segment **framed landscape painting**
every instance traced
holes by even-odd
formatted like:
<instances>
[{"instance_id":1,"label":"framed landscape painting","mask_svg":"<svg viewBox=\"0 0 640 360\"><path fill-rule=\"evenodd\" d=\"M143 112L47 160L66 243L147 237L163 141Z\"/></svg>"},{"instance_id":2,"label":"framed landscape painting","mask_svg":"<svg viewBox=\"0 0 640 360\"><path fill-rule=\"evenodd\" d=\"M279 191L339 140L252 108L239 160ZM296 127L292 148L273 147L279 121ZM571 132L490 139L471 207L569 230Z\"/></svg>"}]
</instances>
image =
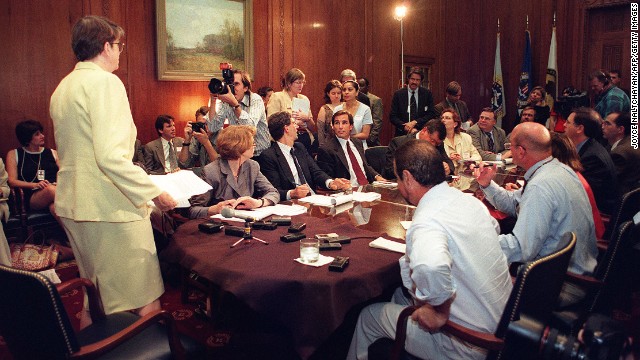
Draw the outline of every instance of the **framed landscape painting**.
<instances>
[{"instance_id":1,"label":"framed landscape painting","mask_svg":"<svg viewBox=\"0 0 640 360\"><path fill-rule=\"evenodd\" d=\"M252 72L253 62L252 10L251 5L252 0L156 0L157 60L158 80L181 81L207 81L212 77L221 77L220 63L231 63L233 68Z\"/></svg>"}]
</instances>

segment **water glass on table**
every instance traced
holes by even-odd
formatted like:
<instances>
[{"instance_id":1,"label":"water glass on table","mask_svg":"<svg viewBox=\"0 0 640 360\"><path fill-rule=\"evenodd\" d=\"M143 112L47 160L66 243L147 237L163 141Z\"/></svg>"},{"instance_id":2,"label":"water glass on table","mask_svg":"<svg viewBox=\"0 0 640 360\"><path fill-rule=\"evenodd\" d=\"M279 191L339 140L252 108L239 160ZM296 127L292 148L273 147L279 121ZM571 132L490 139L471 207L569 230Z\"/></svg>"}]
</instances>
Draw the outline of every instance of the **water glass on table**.
<instances>
[{"instance_id":1,"label":"water glass on table","mask_svg":"<svg viewBox=\"0 0 640 360\"><path fill-rule=\"evenodd\" d=\"M302 262L307 263L313 263L318 261L319 257L319 240L314 238L305 238L300 240L300 258Z\"/></svg>"}]
</instances>

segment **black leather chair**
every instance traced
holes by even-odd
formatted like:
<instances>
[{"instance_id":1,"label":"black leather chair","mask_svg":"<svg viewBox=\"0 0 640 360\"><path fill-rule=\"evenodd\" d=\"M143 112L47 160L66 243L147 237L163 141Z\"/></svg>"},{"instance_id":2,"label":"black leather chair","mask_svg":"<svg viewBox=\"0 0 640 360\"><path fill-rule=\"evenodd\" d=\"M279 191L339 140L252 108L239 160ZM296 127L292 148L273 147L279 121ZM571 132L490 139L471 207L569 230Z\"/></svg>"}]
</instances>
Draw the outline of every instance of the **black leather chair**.
<instances>
[{"instance_id":1,"label":"black leather chair","mask_svg":"<svg viewBox=\"0 0 640 360\"><path fill-rule=\"evenodd\" d=\"M16 202L20 203L19 207L21 210L21 215L24 236L27 236L37 230L42 230L55 228L56 230L63 231L55 218L48 209L36 210L32 210L29 205L25 200L23 189L19 188L15 188L16 198Z\"/></svg>"},{"instance_id":2,"label":"black leather chair","mask_svg":"<svg viewBox=\"0 0 640 360\"><path fill-rule=\"evenodd\" d=\"M507 331L511 322L519 320L521 315L526 315L526 317L544 323L548 320L556 304L576 241L575 233L567 233L562 238L559 250L542 258L522 264L518 270L513 288L501 318L494 334L486 333L470 329L449 320L440 330L469 343L488 350L487 359L506 358L504 359L518 358L509 355L510 348L506 344ZM407 321L417 306L408 307L402 311L397 321L396 338L392 346L388 345L394 340L386 339L381 339L373 343L369 348L369 359L380 359L387 358L378 354L391 350L390 359L415 359L415 357L407 353L404 349Z\"/></svg>"},{"instance_id":3,"label":"black leather chair","mask_svg":"<svg viewBox=\"0 0 640 360\"><path fill-rule=\"evenodd\" d=\"M3 289L0 293L0 331L14 359L79 359L89 358L112 359L187 359L204 358L204 347L189 338L178 335L173 317L165 311L156 311L142 317L127 312L117 313L105 316L95 289L89 280L77 278L56 287L47 278L40 274L11 268L0 265L0 283ZM83 286L88 294L93 324L77 333L73 330L59 294L74 290Z\"/></svg>"},{"instance_id":4,"label":"black leather chair","mask_svg":"<svg viewBox=\"0 0 640 360\"><path fill-rule=\"evenodd\" d=\"M632 283L631 269L637 260L633 258L633 247L640 242L640 225L628 221L621 224L613 235L604 255L599 261L592 276L574 274L569 271L567 281L575 284L586 290L586 296L580 301L555 311L551 321L551 326L558 329L562 332L569 334L576 335L589 314L594 312L609 314L615 298L630 297L630 290Z\"/></svg>"},{"instance_id":5,"label":"black leather chair","mask_svg":"<svg viewBox=\"0 0 640 360\"><path fill-rule=\"evenodd\" d=\"M17 195L14 189L11 189L10 195L7 201L9 208L10 215L7 221L2 220L2 224L5 234L9 238L14 238L18 241L22 241L25 235L23 231L22 220L21 215L22 211L20 207L20 203L15 200Z\"/></svg>"},{"instance_id":6,"label":"black leather chair","mask_svg":"<svg viewBox=\"0 0 640 360\"><path fill-rule=\"evenodd\" d=\"M620 203L616 211L612 216L602 239L598 239L598 246L601 251L606 251L609 242L620 225L625 222L631 220L634 215L640 211L640 188L628 192L622 196Z\"/></svg>"},{"instance_id":7,"label":"black leather chair","mask_svg":"<svg viewBox=\"0 0 640 360\"><path fill-rule=\"evenodd\" d=\"M373 146L375 147L370 147L365 150L365 157L368 164L377 172L383 176L384 169L386 164L386 153L389 146Z\"/></svg>"}]
</instances>

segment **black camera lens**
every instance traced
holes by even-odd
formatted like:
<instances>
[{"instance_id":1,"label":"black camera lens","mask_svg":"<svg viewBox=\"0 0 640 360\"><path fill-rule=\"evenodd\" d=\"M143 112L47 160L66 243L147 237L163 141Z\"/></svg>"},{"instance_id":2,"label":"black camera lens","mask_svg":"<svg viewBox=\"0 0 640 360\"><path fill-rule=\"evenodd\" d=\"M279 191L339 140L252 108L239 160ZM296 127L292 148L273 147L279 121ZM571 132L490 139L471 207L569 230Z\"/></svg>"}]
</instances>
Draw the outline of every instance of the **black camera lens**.
<instances>
[{"instance_id":1,"label":"black camera lens","mask_svg":"<svg viewBox=\"0 0 640 360\"><path fill-rule=\"evenodd\" d=\"M211 78L210 82L208 85L208 87L210 91L210 93L215 94L225 94L228 92L228 88L224 82L216 78Z\"/></svg>"}]
</instances>

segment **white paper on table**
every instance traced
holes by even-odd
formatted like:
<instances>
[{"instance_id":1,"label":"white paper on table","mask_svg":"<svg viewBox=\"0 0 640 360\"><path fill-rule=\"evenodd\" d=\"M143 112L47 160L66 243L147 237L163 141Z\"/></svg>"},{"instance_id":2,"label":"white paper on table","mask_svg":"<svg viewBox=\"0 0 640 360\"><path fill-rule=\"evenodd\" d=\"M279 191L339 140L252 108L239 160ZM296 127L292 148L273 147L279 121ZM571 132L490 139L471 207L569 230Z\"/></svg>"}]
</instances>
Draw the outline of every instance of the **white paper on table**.
<instances>
[{"instance_id":1,"label":"white paper on table","mask_svg":"<svg viewBox=\"0 0 640 360\"><path fill-rule=\"evenodd\" d=\"M381 187L386 188L393 189L397 188L398 185L397 182L387 182L379 181L375 181L371 184L375 187Z\"/></svg>"},{"instance_id":2,"label":"white paper on table","mask_svg":"<svg viewBox=\"0 0 640 360\"><path fill-rule=\"evenodd\" d=\"M177 207L190 207L189 199L193 196L202 194L213 188L206 182L189 170L181 170L176 172L164 175L149 175L154 184L171 195L178 203Z\"/></svg>"},{"instance_id":3,"label":"white paper on table","mask_svg":"<svg viewBox=\"0 0 640 360\"><path fill-rule=\"evenodd\" d=\"M406 230L408 230L412 223L412 221L400 221L401 226ZM469 194L472 195L474 194Z\"/></svg>"},{"instance_id":4,"label":"white paper on table","mask_svg":"<svg viewBox=\"0 0 640 360\"><path fill-rule=\"evenodd\" d=\"M405 254L406 250L406 244L393 241L380 237L369 243L369 246L375 248L383 249L404 254Z\"/></svg>"},{"instance_id":5,"label":"white paper on table","mask_svg":"<svg viewBox=\"0 0 640 360\"><path fill-rule=\"evenodd\" d=\"M331 263L334 259L333 257L327 256L320 254L319 253L319 257L317 261L312 263L309 263L303 262L300 257L293 260L301 264L316 267L320 267Z\"/></svg>"},{"instance_id":6,"label":"white paper on table","mask_svg":"<svg viewBox=\"0 0 640 360\"><path fill-rule=\"evenodd\" d=\"M310 101L306 98L293 98L292 101L292 110L294 111L298 110L306 114L310 112Z\"/></svg>"},{"instance_id":7,"label":"white paper on table","mask_svg":"<svg viewBox=\"0 0 640 360\"><path fill-rule=\"evenodd\" d=\"M300 215L306 213L308 209L304 206L295 204L289 205L281 204L277 204L268 208L272 208L272 215L285 216L293 216Z\"/></svg>"},{"instance_id":8,"label":"white paper on table","mask_svg":"<svg viewBox=\"0 0 640 360\"><path fill-rule=\"evenodd\" d=\"M491 161L485 160L483 162L485 166L490 165L496 165L498 167L503 167L505 166L505 162L501 161Z\"/></svg>"},{"instance_id":9,"label":"white paper on table","mask_svg":"<svg viewBox=\"0 0 640 360\"><path fill-rule=\"evenodd\" d=\"M297 201L304 202L314 204L314 205L327 206L329 207L343 204L354 200L353 195L349 194L349 195L344 194L335 194L330 196L320 195L313 195L302 198Z\"/></svg>"},{"instance_id":10,"label":"white paper on table","mask_svg":"<svg viewBox=\"0 0 640 360\"><path fill-rule=\"evenodd\" d=\"M353 192L352 195L353 195L353 199L354 201L363 202L372 202L381 199L381 194L374 192Z\"/></svg>"},{"instance_id":11,"label":"white paper on table","mask_svg":"<svg viewBox=\"0 0 640 360\"><path fill-rule=\"evenodd\" d=\"M240 216L251 217L258 221L259 221L273 214L273 206L266 206L268 207L259 208L251 210L234 209L234 213ZM229 221L245 222L245 220L237 217L225 217L220 214L216 214L209 217L212 219L217 219Z\"/></svg>"}]
</instances>

